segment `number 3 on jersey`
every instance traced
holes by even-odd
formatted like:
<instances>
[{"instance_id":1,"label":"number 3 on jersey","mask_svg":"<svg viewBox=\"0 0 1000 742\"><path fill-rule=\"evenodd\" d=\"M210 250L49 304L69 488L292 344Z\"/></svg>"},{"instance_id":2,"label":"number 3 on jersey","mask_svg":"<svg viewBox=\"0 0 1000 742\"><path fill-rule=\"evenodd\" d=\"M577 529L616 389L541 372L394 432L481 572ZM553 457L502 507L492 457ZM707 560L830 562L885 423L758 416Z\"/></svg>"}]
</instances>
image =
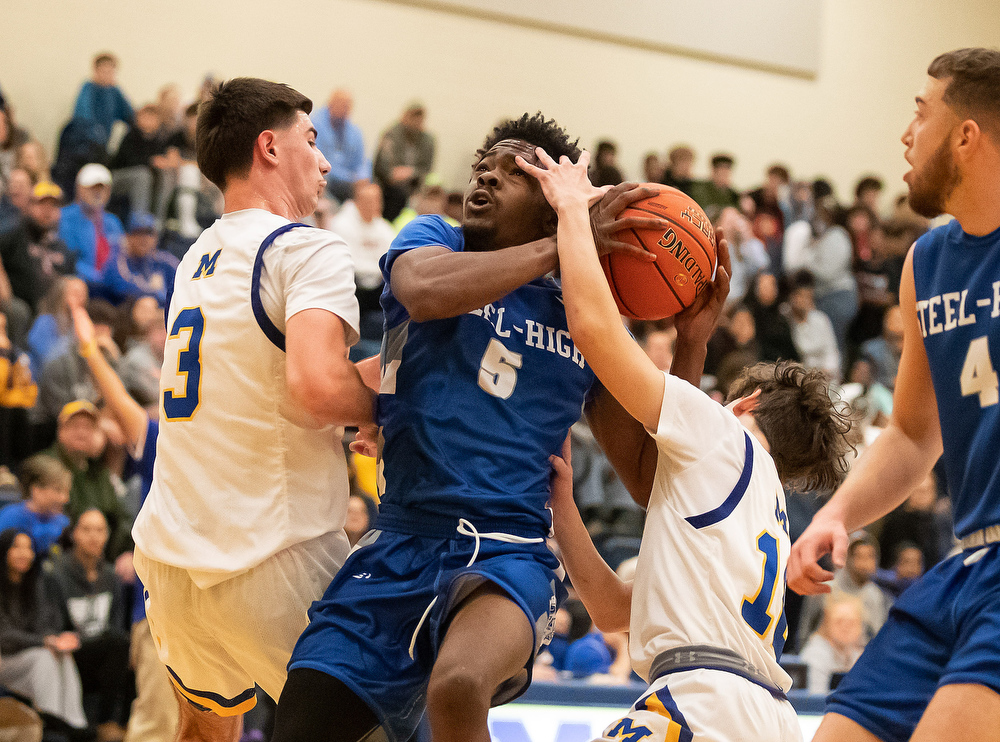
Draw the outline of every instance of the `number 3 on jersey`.
<instances>
[{"instance_id":1,"label":"number 3 on jersey","mask_svg":"<svg viewBox=\"0 0 1000 742\"><path fill-rule=\"evenodd\" d=\"M200 307L185 308L179 313L170 330L168 341L181 337L183 333L187 333L187 341L177 354L176 376L184 379L183 389L169 388L163 391L163 407L166 420L171 421L192 420L200 403L200 392L201 370L200 348L205 324L204 316Z\"/></svg>"}]
</instances>

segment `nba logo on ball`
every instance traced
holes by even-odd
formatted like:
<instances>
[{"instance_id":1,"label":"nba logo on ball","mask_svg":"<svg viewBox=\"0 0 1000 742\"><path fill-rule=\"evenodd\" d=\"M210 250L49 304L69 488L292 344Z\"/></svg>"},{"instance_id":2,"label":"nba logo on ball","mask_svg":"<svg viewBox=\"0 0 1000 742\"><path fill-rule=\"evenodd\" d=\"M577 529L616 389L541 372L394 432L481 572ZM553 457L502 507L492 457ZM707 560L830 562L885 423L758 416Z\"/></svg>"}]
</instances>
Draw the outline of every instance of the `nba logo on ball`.
<instances>
[{"instance_id":1,"label":"nba logo on ball","mask_svg":"<svg viewBox=\"0 0 1000 742\"><path fill-rule=\"evenodd\" d=\"M698 295L715 277L717 258L715 235L711 223L700 207L689 197L679 190L659 184L644 184L660 191L657 195L638 201L627 208L618 216L660 217L671 225L666 231L631 229L619 233L619 238L657 256L656 262L645 262L626 254L616 253L602 256L601 261L619 311L632 319L655 320L671 316L692 304Z\"/></svg>"}]
</instances>

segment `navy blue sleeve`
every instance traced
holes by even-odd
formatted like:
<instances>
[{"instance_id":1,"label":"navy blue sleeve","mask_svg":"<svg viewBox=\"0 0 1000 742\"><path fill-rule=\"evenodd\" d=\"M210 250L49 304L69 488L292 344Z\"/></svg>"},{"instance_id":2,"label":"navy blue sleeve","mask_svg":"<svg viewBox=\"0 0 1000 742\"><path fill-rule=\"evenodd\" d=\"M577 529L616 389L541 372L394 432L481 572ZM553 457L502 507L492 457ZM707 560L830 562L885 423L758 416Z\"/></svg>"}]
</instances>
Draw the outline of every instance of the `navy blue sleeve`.
<instances>
[{"instance_id":1,"label":"navy blue sleeve","mask_svg":"<svg viewBox=\"0 0 1000 742\"><path fill-rule=\"evenodd\" d=\"M141 502L143 502L148 494L152 482L158 432L158 420L149 419L143 450L139 458L135 460L136 466L141 479Z\"/></svg>"}]
</instances>

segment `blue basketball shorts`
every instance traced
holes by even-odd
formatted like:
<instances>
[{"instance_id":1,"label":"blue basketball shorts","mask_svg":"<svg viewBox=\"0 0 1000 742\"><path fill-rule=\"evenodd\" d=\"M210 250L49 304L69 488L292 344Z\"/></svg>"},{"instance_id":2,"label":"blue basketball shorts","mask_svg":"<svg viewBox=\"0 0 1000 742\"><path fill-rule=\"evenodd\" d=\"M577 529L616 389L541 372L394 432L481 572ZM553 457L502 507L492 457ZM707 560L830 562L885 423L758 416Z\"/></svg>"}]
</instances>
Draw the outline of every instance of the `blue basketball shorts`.
<instances>
[{"instance_id":1,"label":"blue basketball shorts","mask_svg":"<svg viewBox=\"0 0 1000 742\"><path fill-rule=\"evenodd\" d=\"M982 549L966 551L941 562L902 594L891 610L887 622L869 644L860 658L829 699L826 710L848 717L886 742L904 742L909 739L932 696L939 687L951 684L980 684L1000 693L1000 543Z\"/></svg>"},{"instance_id":2,"label":"blue basketball shorts","mask_svg":"<svg viewBox=\"0 0 1000 742\"><path fill-rule=\"evenodd\" d=\"M488 582L498 585L520 607L533 627L536 651L551 638L556 609L567 596L561 580L559 563L544 543L516 544L454 533L454 537L421 536L387 530L373 530L360 541L323 596L309 608L310 622L292 653L288 669L311 668L341 680L375 712L392 742L407 742L424 713L428 680L452 610L476 588ZM519 696L530 683L533 655L520 675L498 691L493 700L495 706Z\"/></svg>"}]
</instances>

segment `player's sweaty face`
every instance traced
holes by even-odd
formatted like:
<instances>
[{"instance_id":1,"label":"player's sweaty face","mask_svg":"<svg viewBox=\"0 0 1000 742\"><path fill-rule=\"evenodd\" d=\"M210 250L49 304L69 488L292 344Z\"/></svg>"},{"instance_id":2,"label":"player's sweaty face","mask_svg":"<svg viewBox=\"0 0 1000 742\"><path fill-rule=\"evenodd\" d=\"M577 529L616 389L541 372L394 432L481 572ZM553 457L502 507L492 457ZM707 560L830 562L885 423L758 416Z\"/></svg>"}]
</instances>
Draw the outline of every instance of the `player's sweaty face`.
<instances>
[{"instance_id":1,"label":"player's sweaty face","mask_svg":"<svg viewBox=\"0 0 1000 742\"><path fill-rule=\"evenodd\" d=\"M951 136L954 129L962 120L943 99L951 78L939 79L929 77L916 99L917 109L913 119L900 140L906 145L905 159L913 168L903 176L909 187L909 201L911 208L919 214L931 218L945 212L948 199L960 181L960 175L951 150Z\"/></svg>"},{"instance_id":2,"label":"player's sweaty face","mask_svg":"<svg viewBox=\"0 0 1000 742\"><path fill-rule=\"evenodd\" d=\"M326 185L324 176L330 171L330 165L315 144L316 132L307 114L301 110L296 112L296 117L293 124L285 129L275 130L275 142L279 150L279 169L299 218L313 213Z\"/></svg>"},{"instance_id":3,"label":"player's sweaty face","mask_svg":"<svg viewBox=\"0 0 1000 742\"><path fill-rule=\"evenodd\" d=\"M507 139L495 144L474 167L471 179L465 193L463 211L463 228L487 236L485 241L494 249L522 244L542 238L551 232L552 213L545 199L537 180L517 166L515 159L518 154L533 165L538 163L534 146L521 140Z\"/></svg>"}]
</instances>

